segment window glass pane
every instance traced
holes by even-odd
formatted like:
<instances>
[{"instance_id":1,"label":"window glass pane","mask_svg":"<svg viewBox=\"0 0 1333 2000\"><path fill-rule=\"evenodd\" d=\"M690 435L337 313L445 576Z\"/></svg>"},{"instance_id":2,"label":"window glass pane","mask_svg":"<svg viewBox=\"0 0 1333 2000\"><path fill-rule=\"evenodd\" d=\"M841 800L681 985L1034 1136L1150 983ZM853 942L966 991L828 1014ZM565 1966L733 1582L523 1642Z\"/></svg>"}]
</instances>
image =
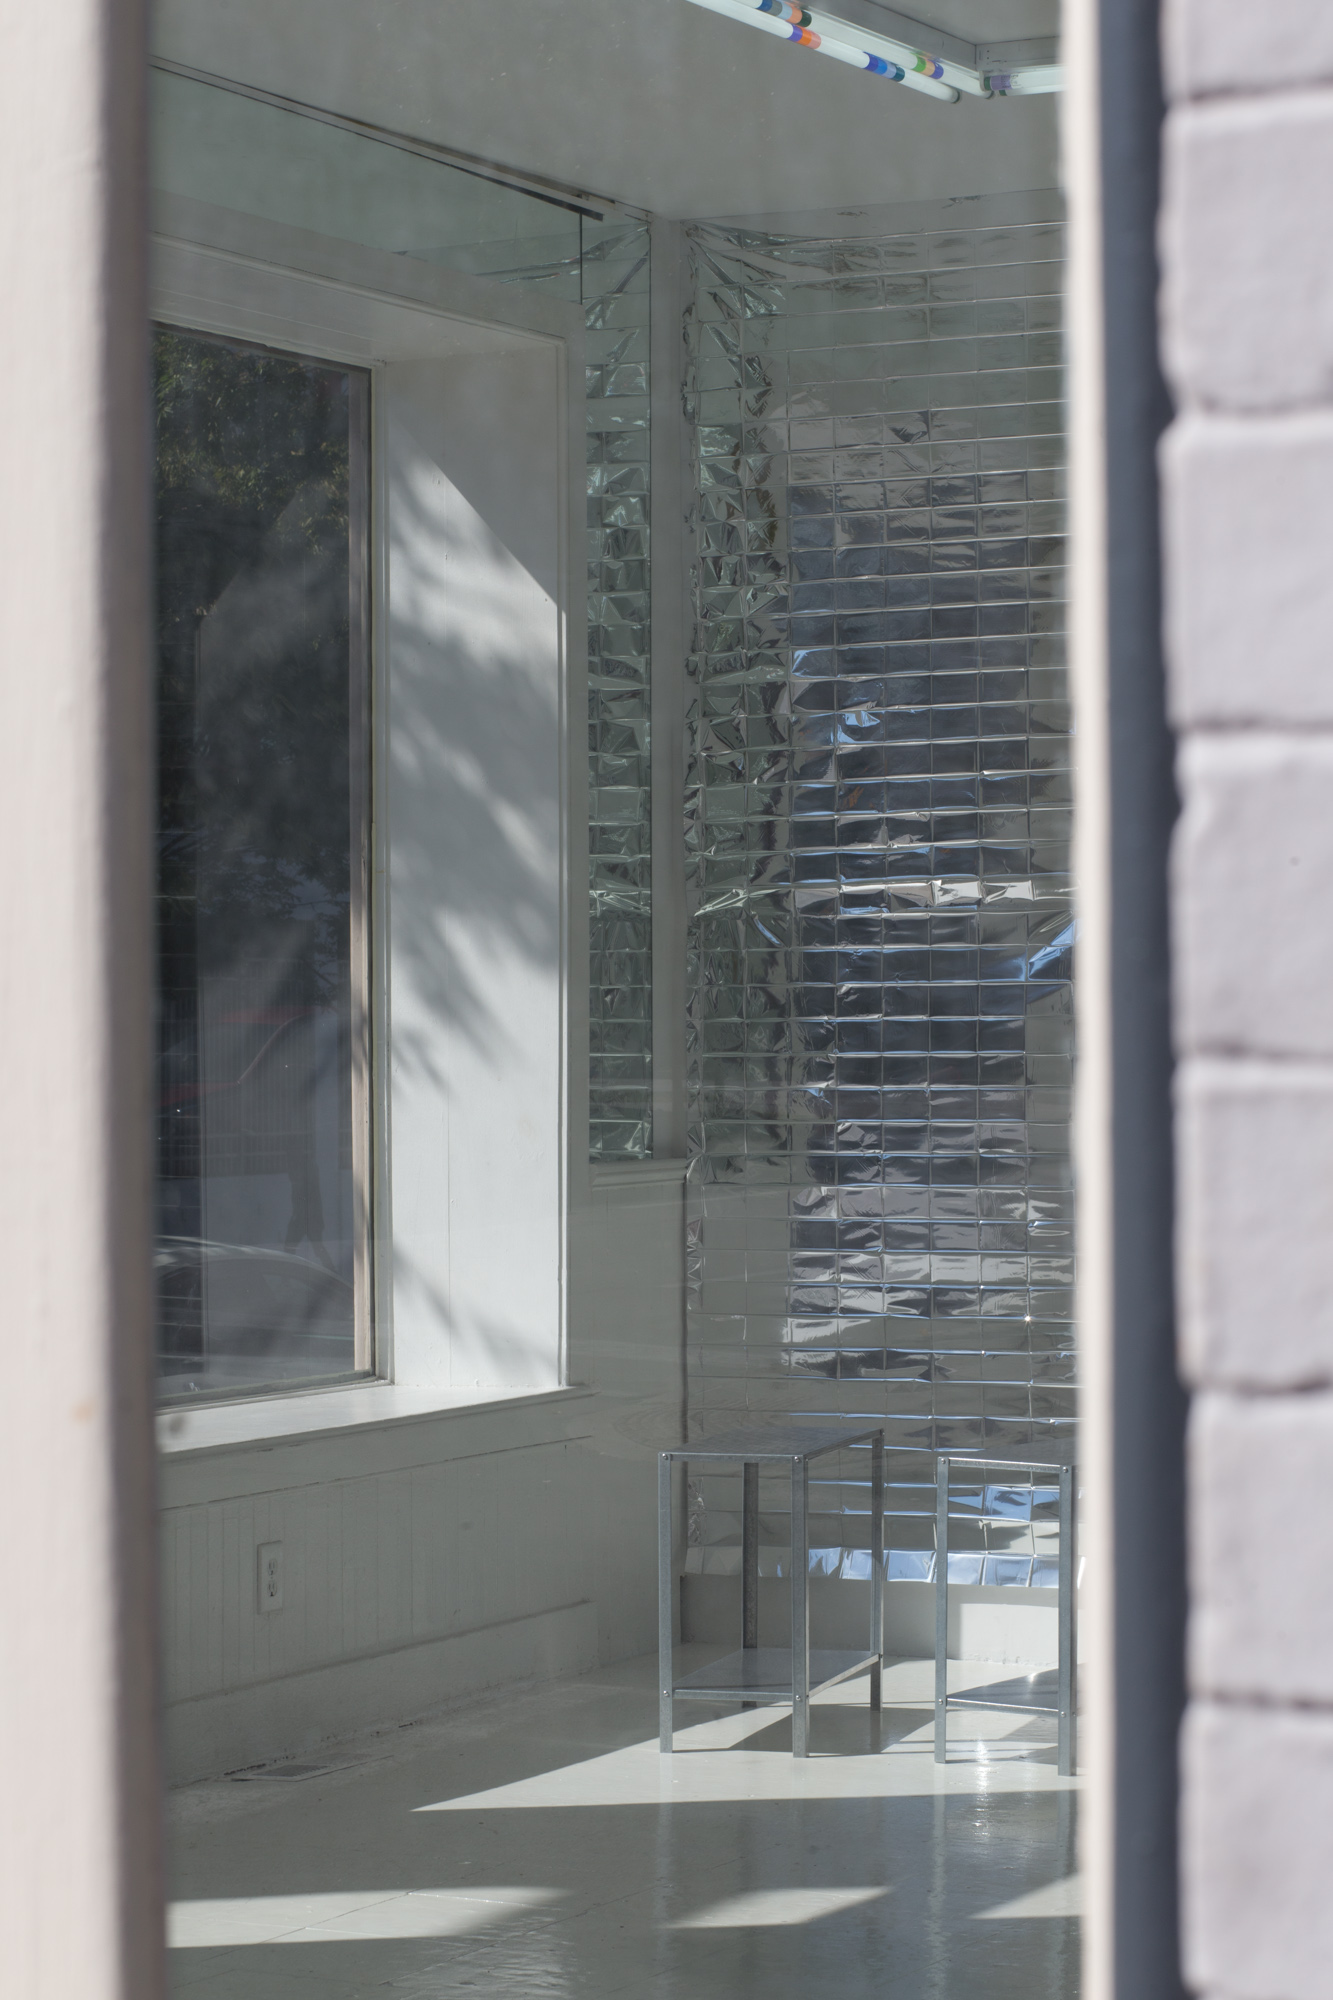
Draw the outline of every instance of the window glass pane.
<instances>
[{"instance_id":1,"label":"window glass pane","mask_svg":"<svg viewBox=\"0 0 1333 2000\"><path fill-rule=\"evenodd\" d=\"M157 1277L160 1369L166 1393L213 1391L349 1373L354 1368L361 1268L353 1089L362 979L352 951L362 848L362 727L361 562L350 562L351 517L359 523L365 378L355 372L164 328L155 335L157 529L159 1132Z\"/></svg>"}]
</instances>

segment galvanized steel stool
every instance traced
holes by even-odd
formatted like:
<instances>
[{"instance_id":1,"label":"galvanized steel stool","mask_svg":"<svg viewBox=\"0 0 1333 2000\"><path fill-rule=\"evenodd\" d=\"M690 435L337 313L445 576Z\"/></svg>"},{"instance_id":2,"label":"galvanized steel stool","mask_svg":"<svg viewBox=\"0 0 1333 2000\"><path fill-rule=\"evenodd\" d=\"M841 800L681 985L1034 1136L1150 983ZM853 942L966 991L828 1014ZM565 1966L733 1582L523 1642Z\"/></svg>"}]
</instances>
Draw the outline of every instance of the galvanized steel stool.
<instances>
[{"instance_id":1,"label":"galvanized steel stool","mask_svg":"<svg viewBox=\"0 0 1333 2000\"><path fill-rule=\"evenodd\" d=\"M1069 1458L1039 1457L999 1457L961 1452L937 1455L936 1494L934 1756L936 1764L947 1761L947 1713L950 1706L998 1709L1031 1714L1054 1714L1057 1718L1059 1774L1072 1775L1076 1766L1077 1745L1076 1671L1077 1659L1076 1585L1075 1465ZM947 1680L948 1555L948 1514L951 1465L971 1468L1020 1470L1057 1475L1059 1500L1058 1604L1058 1660L1055 1703L1045 1703L1022 1697L1013 1682L997 1684L994 1694L983 1689L949 1695Z\"/></svg>"},{"instance_id":2,"label":"galvanized steel stool","mask_svg":"<svg viewBox=\"0 0 1333 2000\"><path fill-rule=\"evenodd\" d=\"M851 1433L838 1429L792 1426L734 1432L659 1453L659 1655L660 1749L666 1755L673 1750L673 1698L736 1702L750 1708L760 1703L791 1702L793 1757L807 1757L811 1695L869 1669L871 1711L880 1712L883 1641L883 1583L884 1430L880 1428ZM742 1648L678 1681L673 1679L672 1464L680 1460L743 1465ZM869 1651L810 1648L808 1614L808 1502L809 1462L820 1455L869 1441L871 1445L871 1611ZM759 1470L762 1463L788 1466L791 1479L791 1648L760 1648L758 1636Z\"/></svg>"}]
</instances>

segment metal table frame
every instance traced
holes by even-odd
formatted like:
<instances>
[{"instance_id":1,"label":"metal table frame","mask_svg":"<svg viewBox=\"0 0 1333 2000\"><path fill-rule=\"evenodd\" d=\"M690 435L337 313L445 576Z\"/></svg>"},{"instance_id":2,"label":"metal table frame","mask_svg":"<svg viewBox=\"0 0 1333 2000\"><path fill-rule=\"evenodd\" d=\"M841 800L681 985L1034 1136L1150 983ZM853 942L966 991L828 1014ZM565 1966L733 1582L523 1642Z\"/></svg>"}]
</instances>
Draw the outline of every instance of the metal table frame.
<instances>
[{"instance_id":1,"label":"metal table frame","mask_svg":"<svg viewBox=\"0 0 1333 2000\"><path fill-rule=\"evenodd\" d=\"M1057 1760L1059 1775L1073 1775L1077 1757L1076 1664L1077 1640L1075 1576L1076 1548L1075 1465L1066 1460L942 1453L937 1456L936 1481L935 1657L934 1760L940 1764L947 1762L947 1712L950 1705L1056 1715L1058 1744ZM948 1560L950 1467L1020 1470L1057 1475L1059 1502L1057 1701L1053 1705L1015 1699L988 1697L984 1690L949 1695L947 1676Z\"/></svg>"},{"instance_id":2,"label":"metal table frame","mask_svg":"<svg viewBox=\"0 0 1333 2000\"><path fill-rule=\"evenodd\" d=\"M883 1538L884 1492L884 1430L878 1427L852 1433L800 1427L734 1433L659 1453L658 1519L660 1748L664 1755L672 1751L675 1698L738 1701L746 1708L774 1701L792 1704L792 1756L808 1756L810 1698L816 1692L869 1669L871 1711L881 1711L884 1585ZM678 1681L673 1677L674 1590L672 1515L672 1465L692 1461L743 1465L742 1596L742 1649ZM869 1652L811 1651L809 1629L809 1463L812 1458L867 1442L871 1445L871 1611ZM789 1679L764 1678L770 1650L758 1647L759 1467L765 1463L788 1466L791 1480L791 1662Z\"/></svg>"}]
</instances>

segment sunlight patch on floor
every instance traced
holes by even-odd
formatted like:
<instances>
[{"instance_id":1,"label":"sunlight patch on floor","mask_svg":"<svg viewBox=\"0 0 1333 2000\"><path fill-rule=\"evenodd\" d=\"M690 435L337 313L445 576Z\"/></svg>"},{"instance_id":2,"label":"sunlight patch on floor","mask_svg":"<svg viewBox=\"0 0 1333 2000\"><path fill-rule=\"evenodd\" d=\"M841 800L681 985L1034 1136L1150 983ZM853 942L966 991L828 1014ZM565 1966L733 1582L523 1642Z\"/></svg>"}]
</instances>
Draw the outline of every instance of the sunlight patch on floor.
<instances>
[{"instance_id":1,"label":"sunlight patch on floor","mask_svg":"<svg viewBox=\"0 0 1333 2000\"><path fill-rule=\"evenodd\" d=\"M888 1891L883 1888L813 1888L791 1887L752 1891L730 1897L676 1922L676 1929L738 1929L805 1924L881 1899Z\"/></svg>"},{"instance_id":2,"label":"sunlight patch on floor","mask_svg":"<svg viewBox=\"0 0 1333 2000\"><path fill-rule=\"evenodd\" d=\"M168 1907L167 1934L170 1949L196 1949L248 1944L456 1937L467 1935L495 1922L560 1900L558 1890L497 1887L430 1891L328 1892L300 1895L202 1899L174 1902Z\"/></svg>"},{"instance_id":3,"label":"sunlight patch on floor","mask_svg":"<svg viewBox=\"0 0 1333 2000\"><path fill-rule=\"evenodd\" d=\"M1082 1884L1079 1875L1073 1875L1040 1887L1007 1902L977 1913L977 1920L1075 1918L1082 1915Z\"/></svg>"},{"instance_id":4,"label":"sunlight patch on floor","mask_svg":"<svg viewBox=\"0 0 1333 2000\"><path fill-rule=\"evenodd\" d=\"M985 1710L951 1712L949 1763L934 1764L931 1661L894 1662L886 1672L883 1726L873 1727L864 1683L831 1690L814 1705L810 1758L792 1759L790 1711L679 1706L676 1755L658 1753L655 1654L571 1680L520 1690L339 1746L329 1774L286 1786L209 1781L175 1797L169 1991L182 2000L550 2000L883 2000L887 1966L895 1994L947 2000L1075 2000L1080 1937L1073 1899L1079 1781L1058 1776L1051 1722ZM957 1663L958 1683L993 1681L1004 1664Z\"/></svg>"}]
</instances>

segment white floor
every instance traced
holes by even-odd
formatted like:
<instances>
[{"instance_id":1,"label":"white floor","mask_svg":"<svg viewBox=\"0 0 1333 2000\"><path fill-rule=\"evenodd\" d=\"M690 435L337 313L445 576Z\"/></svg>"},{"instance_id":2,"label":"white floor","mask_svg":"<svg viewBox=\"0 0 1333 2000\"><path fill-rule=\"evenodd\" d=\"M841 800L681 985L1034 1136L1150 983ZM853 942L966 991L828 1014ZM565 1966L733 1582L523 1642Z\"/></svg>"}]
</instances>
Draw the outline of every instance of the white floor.
<instances>
[{"instance_id":1,"label":"white floor","mask_svg":"<svg viewBox=\"0 0 1333 2000\"><path fill-rule=\"evenodd\" d=\"M677 1754L664 1761L656 1745L655 1660L644 1660L571 1682L498 1698L331 1752L328 1776L199 1784L174 1795L170 1842L172 1991L191 2000L427 2000L463 1994L494 2000L761 2000L1073 2000L1078 1990L1077 1885L1072 1876L1077 1783L1056 1776L1052 1723L973 1710L951 1714L951 1761L942 1771L932 1762L928 1662L903 1662L887 1671L885 1718L876 1748L862 1680L832 1690L816 1703L809 1761L792 1760L787 1713L678 1706ZM1009 1676L1014 1669L954 1669L955 1688ZM717 1649L686 1648L688 1666Z\"/></svg>"}]
</instances>

